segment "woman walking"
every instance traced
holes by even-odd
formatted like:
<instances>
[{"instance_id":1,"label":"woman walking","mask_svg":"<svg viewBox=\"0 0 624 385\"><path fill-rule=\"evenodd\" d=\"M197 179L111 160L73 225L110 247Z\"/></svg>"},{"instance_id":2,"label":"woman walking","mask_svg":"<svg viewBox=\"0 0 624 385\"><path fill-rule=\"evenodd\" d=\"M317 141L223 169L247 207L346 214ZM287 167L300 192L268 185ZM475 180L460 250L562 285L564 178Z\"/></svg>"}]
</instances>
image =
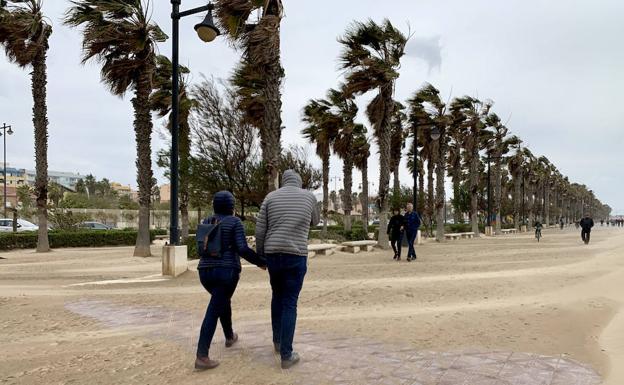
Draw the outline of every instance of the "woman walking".
<instances>
[{"instance_id":1,"label":"woman walking","mask_svg":"<svg viewBox=\"0 0 624 385\"><path fill-rule=\"evenodd\" d=\"M218 255L200 258L198 269L201 285L212 295L201 327L195 364L197 370L213 369L220 365L218 361L210 359L209 350L217 325L217 321L220 320L226 340L225 347L231 347L238 341L238 335L233 331L232 324L231 299L237 286L241 269L240 256L261 268L266 269L266 262L248 247L243 226L241 220L234 215L235 200L232 194L226 191L216 193L213 200L214 215L204 220L204 224L218 224L220 229L216 232L220 242Z\"/></svg>"},{"instance_id":2,"label":"woman walking","mask_svg":"<svg viewBox=\"0 0 624 385\"><path fill-rule=\"evenodd\" d=\"M401 252L402 234L403 234L405 218L401 214L399 209L393 209L393 215L388 224L387 233L389 236L394 253L394 260L400 261L401 256Z\"/></svg>"}]
</instances>

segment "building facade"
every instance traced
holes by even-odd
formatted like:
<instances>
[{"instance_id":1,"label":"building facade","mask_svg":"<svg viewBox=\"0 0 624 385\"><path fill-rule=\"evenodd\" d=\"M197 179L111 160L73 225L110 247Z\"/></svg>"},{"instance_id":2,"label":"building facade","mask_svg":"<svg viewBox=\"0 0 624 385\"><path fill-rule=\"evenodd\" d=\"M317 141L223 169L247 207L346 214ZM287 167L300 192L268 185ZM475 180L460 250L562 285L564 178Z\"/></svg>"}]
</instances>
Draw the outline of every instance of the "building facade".
<instances>
[{"instance_id":1,"label":"building facade","mask_svg":"<svg viewBox=\"0 0 624 385\"><path fill-rule=\"evenodd\" d=\"M79 180L86 178L82 174L68 172L48 171L48 181L56 183L73 191L75 191L75 187ZM26 183L30 185L35 185L36 172L33 170L25 170L26 178Z\"/></svg>"}]
</instances>

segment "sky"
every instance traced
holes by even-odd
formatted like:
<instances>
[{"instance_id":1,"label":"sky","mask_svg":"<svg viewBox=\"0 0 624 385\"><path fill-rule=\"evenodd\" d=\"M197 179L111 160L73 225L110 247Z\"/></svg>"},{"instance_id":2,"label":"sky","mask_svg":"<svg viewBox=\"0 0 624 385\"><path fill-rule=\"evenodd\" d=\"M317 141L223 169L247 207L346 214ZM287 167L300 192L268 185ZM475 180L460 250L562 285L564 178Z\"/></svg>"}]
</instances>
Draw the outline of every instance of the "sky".
<instances>
[{"instance_id":1,"label":"sky","mask_svg":"<svg viewBox=\"0 0 624 385\"><path fill-rule=\"evenodd\" d=\"M343 79L336 60L342 48L336 40L352 21L389 19L399 28L412 34L396 86L396 99L404 101L426 82L433 83L446 98L467 95L495 101L494 110L536 155L548 157L571 181L585 184L618 213L624 214L624 156L624 110L622 104L624 85L624 51L622 47L624 2L617 0L504 0L445 0L330 0L284 0L286 14L282 24L282 59L286 74L283 87L283 144L305 144L301 136L301 111L308 99L321 97ZM62 25L61 19L70 2L65 0L44 0L44 10L54 28L48 58L49 170L73 171L136 186L135 143L132 121L131 94L122 99L110 94L100 82L98 63L81 64L81 34ZM0 52L0 123L11 124L15 133L7 140L7 160L11 166L34 168L33 130L31 116L32 103L29 72L11 64ZM198 39L192 28L204 15L185 18L181 24L180 61L193 71L191 80L199 81L201 77L228 78L240 56L223 38L207 45ZM170 33L170 1L154 0L153 18L166 33ZM158 131L162 130L163 121L155 121L154 151L168 146ZM378 158L376 152L369 163L370 181L378 180ZM340 160L332 159L331 175L339 177L342 169ZM183 0L182 9L204 5L202 0ZM410 184L410 177L404 162L401 173L402 184ZM368 94L357 99L362 111L373 96ZM159 46L160 53L170 55L169 41ZM154 165L156 175L164 182L163 172ZM361 178L355 172L355 187ZM361 116L361 123L369 123Z\"/></svg>"}]
</instances>

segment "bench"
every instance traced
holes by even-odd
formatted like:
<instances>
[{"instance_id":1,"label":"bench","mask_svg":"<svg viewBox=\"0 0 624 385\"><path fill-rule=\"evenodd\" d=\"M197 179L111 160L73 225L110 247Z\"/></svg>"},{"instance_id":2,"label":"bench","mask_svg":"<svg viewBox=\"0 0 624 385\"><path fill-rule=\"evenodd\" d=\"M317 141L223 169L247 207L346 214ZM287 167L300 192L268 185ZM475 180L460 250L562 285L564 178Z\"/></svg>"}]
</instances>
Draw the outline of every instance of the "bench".
<instances>
[{"instance_id":1,"label":"bench","mask_svg":"<svg viewBox=\"0 0 624 385\"><path fill-rule=\"evenodd\" d=\"M457 240L462 238L462 234L460 233L447 233L446 235L445 233L445 238L451 240Z\"/></svg>"},{"instance_id":2,"label":"bench","mask_svg":"<svg viewBox=\"0 0 624 385\"><path fill-rule=\"evenodd\" d=\"M511 234L516 234L517 232L518 231L514 228L510 229L502 229L501 232L506 235Z\"/></svg>"},{"instance_id":3,"label":"bench","mask_svg":"<svg viewBox=\"0 0 624 385\"><path fill-rule=\"evenodd\" d=\"M470 239L474 238L475 234L474 232L466 232L464 233L458 233L460 234L462 238L466 238Z\"/></svg>"},{"instance_id":4,"label":"bench","mask_svg":"<svg viewBox=\"0 0 624 385\"><path fill-rule=\"evenodd\" d=\"M335 250L337 245L333 244L311 244L313 245L308 245L308 256L309 258L313 258L317 255L329 255L333 254Z\"/></svg>"},{"instance_id":5,"label":"bench","mask_svg":"<svg viewBox=\"0 0 624 385\"><path fill-rule=\"evenodd\" d=\"M343 242L342 245L346 247L346 252L353 253L357 253L363 248L367 251L372 251L375 245L376 246L377 245L377 241L351 241L347 242Z\"/></svg>"}]
</instances>

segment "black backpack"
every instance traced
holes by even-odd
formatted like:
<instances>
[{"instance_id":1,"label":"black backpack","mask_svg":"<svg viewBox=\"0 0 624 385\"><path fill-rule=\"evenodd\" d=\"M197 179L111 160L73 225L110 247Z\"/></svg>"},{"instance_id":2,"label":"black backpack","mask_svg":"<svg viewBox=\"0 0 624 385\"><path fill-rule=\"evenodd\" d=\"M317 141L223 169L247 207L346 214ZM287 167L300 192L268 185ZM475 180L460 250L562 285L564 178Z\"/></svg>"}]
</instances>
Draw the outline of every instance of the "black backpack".
<instances>
[{"instance_id":1,"label":"black backpack","mask_svg":"<svg viewBox=\"0 0 624 385\"><path fill-rule=\"evenodd\" d=\"M196 239L198 255L202 258L222 258L222 247L221 222L214 218L208 223L203 223L198 225L196 232Z\"/></svg>"}]
</instances>

